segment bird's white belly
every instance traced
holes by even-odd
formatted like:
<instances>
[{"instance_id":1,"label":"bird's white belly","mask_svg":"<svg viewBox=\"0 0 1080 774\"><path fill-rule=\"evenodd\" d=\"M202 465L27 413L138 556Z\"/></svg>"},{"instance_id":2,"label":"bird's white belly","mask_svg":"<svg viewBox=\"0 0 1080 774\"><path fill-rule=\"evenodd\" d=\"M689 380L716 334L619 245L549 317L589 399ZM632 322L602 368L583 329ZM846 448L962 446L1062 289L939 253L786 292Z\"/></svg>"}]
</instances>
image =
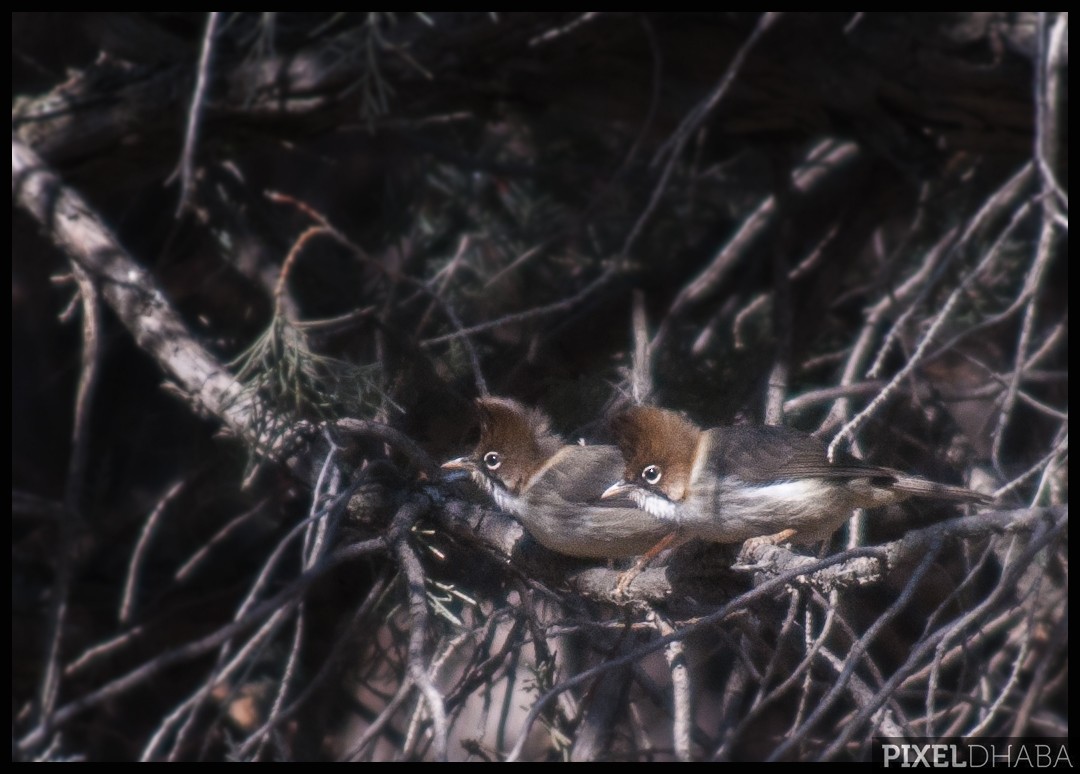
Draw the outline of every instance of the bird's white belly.
<instances>
[{"instance_id":1,"label":"bird's white belly","mask_svg":"<svg viewBox=\"0 0 1080 774\"><path fill-rule=\"evenodd\" d=\"M805 479L764 485L757 485L727 480L704 491L699 487L681 511L679 522L697 537L718 542L738 542L749 538L770 535L791 529L801 533L805 539L817 539L830 533L850 517L854 505L845 487L820 479Z\"/></svg>"}]
</instances>

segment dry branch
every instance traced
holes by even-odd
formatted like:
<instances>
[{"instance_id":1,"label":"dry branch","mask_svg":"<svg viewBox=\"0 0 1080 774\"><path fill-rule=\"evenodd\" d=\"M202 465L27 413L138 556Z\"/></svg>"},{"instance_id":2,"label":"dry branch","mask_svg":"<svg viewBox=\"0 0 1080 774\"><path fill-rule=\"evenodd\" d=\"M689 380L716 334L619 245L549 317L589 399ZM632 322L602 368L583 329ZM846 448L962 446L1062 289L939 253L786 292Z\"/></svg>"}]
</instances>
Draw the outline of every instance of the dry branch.
<instances>
[{"instance_id":1,"label":"dry branch","mask_svg":"<svg viewBox=\"0 0 1080 774\"><path fill-rule=\"evenodd\" d=\"M140 266L117 241L112 231L81 196L65 185L35 152L13 137L12 144L12 198L36 218L50 238L100 286L103 297L144 351L153 357L164 371L173 377L198 411L207 412L219 418L235 435L247 438L251 424L250 397L244 396L227 370L199 344L169 303L154 277Z\"/></svg>"}]
</instances>

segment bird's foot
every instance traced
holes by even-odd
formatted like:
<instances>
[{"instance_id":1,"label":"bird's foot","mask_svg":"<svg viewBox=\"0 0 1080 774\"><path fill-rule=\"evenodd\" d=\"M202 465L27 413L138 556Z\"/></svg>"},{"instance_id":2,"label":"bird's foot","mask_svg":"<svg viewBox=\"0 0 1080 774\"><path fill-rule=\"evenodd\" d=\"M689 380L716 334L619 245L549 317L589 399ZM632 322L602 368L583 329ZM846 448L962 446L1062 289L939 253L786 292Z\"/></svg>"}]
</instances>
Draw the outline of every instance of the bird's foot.
<instances>
[{"instance_id":1,"label":"bird's foot","mask_svg":"<svg viewBox=\"0 0 1080 774\"><path fill-rule=\"evenodd\" d=\"M744 542L744 548L752 548L758 546L777 546L792 539L798 532L793 529L786 529L775 534L750 538Z\"/></svg>"},{"instance_id":2,"label":"bird's foot","mask_svg":"<svg viewBox=\"0 0 1080 774\"><path fill-rule=\"evenodd\" d=\"M677 531L673 531L660 540L657 544L639 558L637 562L628 570L622 573L618 578L614 592L614 598L620 604L626 600L629 587L653 559L675 542L678 535Z\"/></svg>"},{"instance_id":3,"label":"bird's foot","mask_svg":"<svg viewBox=\"0 0 1080 774\"><path fill-rule=\"evenodd\" d=\"M731 566L733 570L748 572L757 571L768 564L762 557L762 549L775 547L790 540L797 534L796 530L787 529L772 535L760 536L747 539L740 548L737 562Z\"/></svg>"},{"instance_id":4,"label":"bird's foot","mask_svg":"<svg viewBox=\"0 0 1080 774\"><path fill-rule=\"evenodd\" d=\"M613 594L615 601L621 604L627 600L629 587L645 567L641 562L637 562L633 567L619 575Z\"/></svg>"}]
</instances>

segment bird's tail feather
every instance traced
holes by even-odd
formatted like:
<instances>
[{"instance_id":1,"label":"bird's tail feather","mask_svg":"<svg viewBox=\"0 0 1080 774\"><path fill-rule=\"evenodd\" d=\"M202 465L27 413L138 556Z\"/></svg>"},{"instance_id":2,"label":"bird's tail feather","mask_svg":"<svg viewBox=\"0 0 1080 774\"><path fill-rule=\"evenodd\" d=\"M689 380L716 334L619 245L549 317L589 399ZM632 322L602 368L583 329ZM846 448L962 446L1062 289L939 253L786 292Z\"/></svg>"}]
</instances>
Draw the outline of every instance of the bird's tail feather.
<instances>
[{"instance_id":1,"label":"bird's tail feather","mask_svg":"<svg viewBox=\"0 0 1080 774\"><path fill-rule=\"evenodd\" d=\"M905 476L898 476L892 487L896 490L917 497L922 497L953 502L991 505L996 502L994 497L963 487L942 484L915 477Z\"/></svg>"}]
</instances>

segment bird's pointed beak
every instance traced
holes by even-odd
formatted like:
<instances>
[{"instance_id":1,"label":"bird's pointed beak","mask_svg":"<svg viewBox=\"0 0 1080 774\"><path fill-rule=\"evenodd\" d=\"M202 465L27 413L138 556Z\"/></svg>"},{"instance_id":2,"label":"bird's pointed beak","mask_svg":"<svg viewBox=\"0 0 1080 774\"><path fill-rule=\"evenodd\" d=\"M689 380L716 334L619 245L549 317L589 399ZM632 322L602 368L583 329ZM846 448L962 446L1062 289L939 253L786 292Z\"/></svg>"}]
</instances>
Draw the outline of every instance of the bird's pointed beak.
<instances>
[{"instance_id":1,"label":"bird's pointed beak","mask_svg":"<svg viewBox=\"0 0 1080 774\"><path fill-rule=\"evenodd\" d=\"M608 487L601 495L599 499L610 499L622 496L626 496L635 488L634 484L624 481L620 481Z\"/></svg>"},{"instance_id":2,"label":"bird's pointed beak","mask_svg":"<svg viewBox=\"0 0 1080 774\"><path fill-rule=\"evenodd\" d=\"M460 457L448 461L440 465L441 469L447 473L445 477L448 480L456 480L471 473L475 468L474 463L467 457Z\"/></svg>"},{"instance_id":3,"label":"bird's pointed beak","mask_svg":"<svg viewBox=\"0 0 1080 774\"><path fill-rule=\"evenodd\" d=\"M458 458L452 459L442 464L441 467L444 470L456 471L459 470L469 470L472 466L470 459L467 457L460 457Z\"/></svg>"}]
</instances>

